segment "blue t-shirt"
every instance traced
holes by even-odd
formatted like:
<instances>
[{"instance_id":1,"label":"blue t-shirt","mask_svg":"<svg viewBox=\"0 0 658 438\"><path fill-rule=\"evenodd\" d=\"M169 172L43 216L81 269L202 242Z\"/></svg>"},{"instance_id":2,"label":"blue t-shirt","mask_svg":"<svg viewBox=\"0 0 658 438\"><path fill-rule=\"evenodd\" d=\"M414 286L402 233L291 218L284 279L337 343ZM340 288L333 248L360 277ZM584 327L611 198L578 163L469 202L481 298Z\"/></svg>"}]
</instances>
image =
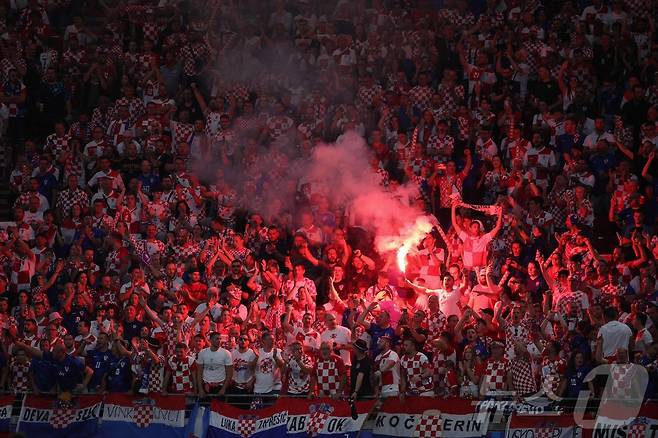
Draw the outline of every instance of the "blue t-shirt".
<instances>
[{"instance_id":1,"label":"blue t-shirt","mask_svg":"<svg viewBox=\"0 0 658 438\"><path fill-rule=\"evenodd\" d=\"M88 321L90 317L89 313L86 308L74 306L70 313L65 315L62 324L67 330L74 337L78 335L78 325L80 321Z\"/></svg>"},{"instance_id":2,"label":"blue t-shirt","mask_svg":"<svg viewBox=\"0 0 658 438\"><path fill-rule=\"evenodd\" d=\"M62 361L55 361L51 352L47 352L43 354L43 359L51 362L55 372L55 382L58 384L60 391L70 391L74 389L76 385L81 384L83 381L85 366L84 361L67 354Z\"/></svg>"},{"instance_id":3,"label":"blue t-shirt","mask_svg":"<svg viewBox=\"0 0 658 438\"><path fill-rule=\"evenodd\" d=\"M142 184L142 190L144 194L149 194L156 188L160 185L160 179L154 172L148 175L140 174L137 178Z\"/></svg>"},{"instance_id":4,"label":"blue t-shirt","mask_svg":"<svg viewBox=\"0 0 658 438\"><path fill-rule=\"evenodd\" d=\"M31 362L30 370L34 377L34 381L39 391L44 392L52 390L56 379L56 371L51 361L44 359L33 358Z\"/></svg>"},{"instance_id":5,"label":"blue t-shirt","mask_svg":"<svg viewBox=\"0 0 658 438\"><path fill-rule=\"evenodd\" d=\"M109 365L107 376L107 385L106 389L110 392L126 392L130 390L131 386L131 367L130 360L126 357L117 358L113 355L113 359Z\"/></svg>"},{"instance_id":6,"label":"blue t-shirt","mask_svg":"<svg viewBox=\"0 0 658 438\"><path fill-rule=\"evenodd\" d=\"M131 322L123 321L124 331L124 338L129 341L134 337L139 337L141 330L144 325L142 322L135 320Z\"/></svg>"},{"instance_id":7,"label":"blue t-shirt","mask_svg":"<svg viewBox=\"0 0 658 438\"><path fill-rule=\"evenodd\" d=\"M475 342L473 346L475 354L482 360L486 360L489 356L489 352L487 348L486 344L483 340L478 337ZM459 346L462 351L469 343L467 339L463 339L460 343Z\"/></svg>"},{"instance_id":8,"label":"blue t-shirt","mask_svg":"<svg viewBox=\"0 0 658 438\"><path fill-rule=\"evenodd\" d=\"M566 389L565 398L571 398L575 399L579 396L579 392L585 388L583 381L590 371L591 367L587 365L584 365L579 368L573 372L567 371L566 376L565 374L567 384Z\"/></svg>"},{"instance_id":9,"label":"blue t-shirt","mask_svg":"<svg viewBox=\"0 0 658 438\"><path fill-rule=\"evenodd\" d=\"M371 344L370 349L372 353L372 357L376 357L380 352L380 350L377 344L379 338L385 335L389 336L393 342L392 341L392 345L395 345L395 331L392 327L382 328L379 325L372 323L368 331L371 337Z\"/></svg>"},{"instance_id":10,"label":"blue t-shirt","mask_svg":"<svg viewBox=\"0 0 658 438\"><path fill-rule=\"evenodd\" d=\"M103 352L97 349L87 351L87 363L93 371L93 374L88 385L88 389L96 389L101 385L103 377L108 373L112 362L117 359L109 349Z\"/></svg>"}]
</instances>

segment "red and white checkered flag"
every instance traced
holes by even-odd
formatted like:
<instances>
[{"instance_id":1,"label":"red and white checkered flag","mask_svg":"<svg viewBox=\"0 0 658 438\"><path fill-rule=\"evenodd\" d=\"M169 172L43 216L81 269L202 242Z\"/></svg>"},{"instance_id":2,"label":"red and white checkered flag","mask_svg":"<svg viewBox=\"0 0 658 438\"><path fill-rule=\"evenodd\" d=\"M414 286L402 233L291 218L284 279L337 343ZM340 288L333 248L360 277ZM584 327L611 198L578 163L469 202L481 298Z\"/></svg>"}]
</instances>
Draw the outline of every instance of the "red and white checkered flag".
<instances>
[{"instance_id":1,"label":"red and white checkered flag","mask_svg":"<svg viewBox=\"0 0 658 438\"><path fill-rule=\"evenodd\" d=\"M153 419L153 403L143 402L142 403L136 404L133 409L133 421L138 428L144 428L148 427Z\"/></svg>"},{"instance_id":2,"label":"red and white checkered flag","mask_svg":"<svg viewBox=\"0 0 658 438\"><path fill-rule=\"evenodd\" d=\"M254 434L256 430L256 426L257 418L253 417L241 417L238 421L237 429L237 433L242 437L247 438Z\"/></svg>"},{"instance_id":3,"label":"red and white checkered flag","mask_svg":"<svg viewBox=\"0 0 658 438\"><path fill-rule=\"evenodd\" d=\"M627 431L627 438L646 438L646 424L642 422L636 422L628 426Z\"/></svg>"},{"instance_id":4,"label":"red and white checkered flag","mask_svg":"<svg viewBox=\"0 0 658 438\"><path fill-rule=\"evenodd\" d=\"M52 410L50 421L51 425L56 429L63 429L69 426L73 421L75 417L75 411L73 407L69 406L58 406Z\"/></svg>"},{"instance_id":5,"label":"red and white checkered flag","mask_svg":"<svg viewBox=\"0 0 658 438\"><path fill-rule=\"evenodd\" d=\"M333 411L333 408L329 405L323 404L318 405L310 405L310 415L309 422L307 428L307 432L308 436L313 437L317 436L323 429L325 424Z\"/></svg>"},{"instance_id":6,"label":"red and white checkered flag","mask_svg":"<svg viewBox=\"0 0 658 438\"><path fill-rule=\"evenodd\" d=\"M535 438L551 438L553 435L553 429L548 427L542 427L535 429L534 434Z\"/></svg>"},{"instance_id":7,"label":"red and white checkered flag","mask_svg":"<svg viewBox=\"0 0 658 438\"><path fill-rule=\"evenodd\" d=\"M437 438L441 436L442 426L442 420L439 412L438 414L434 414L428 415L423 414L419 420L414 432L414 437L421 438Z\"/></svg>"}]
</instances>

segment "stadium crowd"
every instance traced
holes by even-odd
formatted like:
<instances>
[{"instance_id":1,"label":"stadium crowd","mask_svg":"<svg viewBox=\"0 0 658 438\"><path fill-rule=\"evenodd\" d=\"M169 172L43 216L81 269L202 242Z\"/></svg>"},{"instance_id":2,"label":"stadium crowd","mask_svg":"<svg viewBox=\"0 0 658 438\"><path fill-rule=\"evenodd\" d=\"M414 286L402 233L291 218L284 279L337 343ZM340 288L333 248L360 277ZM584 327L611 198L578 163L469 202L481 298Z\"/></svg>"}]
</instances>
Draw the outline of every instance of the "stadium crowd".
<instances>
[{"instance_id":1,"label":"stadium crowd","mask_svg":"<svg viewBox=\"0 0 658 438\"><path fill-rule=\"evenodd\" d=\"M0 9L2 143L13 196L13 219L2 224L0 251L1 388L13 392L107 392L273 395L487 397L507 393L574 398L585 388L601 394L601 386L583 379L599 363L641 364L650 374L646 398L658 392L658 286L656 282L658 195L658 41L655 34L656 2L649 0L577 1L461 0L211 0L9 0ZM436 227L407 255L405 273L395 263L396 254L375 251L374 230L333 197L330 188L295 174L319 144L340 141L352 130L367 139L371 168L392 198L436 218ZM617 390L632 380L634 367L619 366Z\"/></svg>"}]
</instances>

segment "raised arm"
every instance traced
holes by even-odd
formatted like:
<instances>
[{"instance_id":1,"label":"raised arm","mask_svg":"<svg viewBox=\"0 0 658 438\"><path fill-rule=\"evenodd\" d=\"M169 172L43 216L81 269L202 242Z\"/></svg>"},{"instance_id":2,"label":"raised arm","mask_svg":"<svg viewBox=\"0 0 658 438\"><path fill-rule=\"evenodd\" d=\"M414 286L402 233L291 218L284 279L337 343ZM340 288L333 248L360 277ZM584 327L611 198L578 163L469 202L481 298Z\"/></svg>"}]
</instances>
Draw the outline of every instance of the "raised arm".
<instances>
[{"instance_id":1,"label":"raised arm","mask_svg":"<svg viewBox=\"0 0 658 438\"><path fill-rule=\"evenodd\" d=\"M650 153L644 166L643 167L641 175L643 178L649 182L653 182L653 177L650 173L649 170L653 161L655 158L655 149L650 152Z\"/></svg>"},{"instance_id":2,"label":"raised arm","mask_svg":"<svg viewBox=\"0 0 658 438\"><path fill-rule=\"evenodd\" d=\"M148 318L150 319L156 324L161 327L163 327L166 325L160 318L155 311L152 310L148 305L144 299L141 293L139 295L138 293L138 298L139 302Z\"/></svg>"},{"instance_id":3,"label":"raised arm","mask_svg":"<svg viewBox=\"0 0 658 438\"><path fill-rule=\"evenodd\" d=\"M451 219L452 225L455 229L458 235L464 232L463 228L457 223L456 216L456 209L461 203L456 200L453 200L451 210Z\"/></svg>"},{"instance_id":4,"label":"raised arm","mask_svg":"<svg viewBox=\"0 0 658 438\"><path fill-rule=\"evenodd\" d=\"M498 234L502 227L503 211L502 207L498 207L498 213L497 220L496 224L494 228L491 232L492 237L494 237Z\"/></svg>"},{"instance_id":5,"label":"raised arm","mask_svg":"<svg viewBox=\"0 0 658 438\"><path fill-rule=\"evenodd\" d=\"M536 256L536 260L538 263L540 268L540 272L550 290L553 290L555 286L555 281L551 276L546 270L545 263L545 261L543 257L539 251L537 251Z\"/></svg>"},{"instance_id":6,"label":"raised arm","mask_svg":"<svg viewBox=\"0 0 658 438\"><path fill-rule=\"evenodd\" d=\"M366 321L365 320L366 316L372 311L377 304L378 303L372 302L371 302L365 310L365 311L360 313L356 323L362 326L367 330L371 328L371 323Z\"/></svg>"},{"instance_id":7,"label":"raised arm","mask_svg":"<svg viewBox=\"0 0 658 438\"><path fill-rule=\"evenodd\" d=\"M205 309L201 312L200 312L196 315L191 323L190 327L194 327L202 321L202 320L210 310L216 303L216 302L213 298L206 303L206 309Z\"/></svg>"},{"instance_id":8,"label":"raised arm","mask_svg":"<svg viewBox=\"0 0 658 438\"><path fill-rule=\"evenodd\" d=\"M43 357L43 352L39 349L31 346L23 342L17 340L14 344L16 348L22 349L31 357L37 358L38 359L42 359Z\"/></svg>"},{"instance_id":9,"label":"raised arm","mask_svg":"<svg viewBox=\"0 0 658 438\"><path fill-rule=\"evenodd\" d=\"M191 82L191 88L193 92L195 98L198 104L204 115L206 115L209 111L207 104L203 96L199 90L198 89L197 84L193 82L192 84Z\"/></svg>"}]
</instances>

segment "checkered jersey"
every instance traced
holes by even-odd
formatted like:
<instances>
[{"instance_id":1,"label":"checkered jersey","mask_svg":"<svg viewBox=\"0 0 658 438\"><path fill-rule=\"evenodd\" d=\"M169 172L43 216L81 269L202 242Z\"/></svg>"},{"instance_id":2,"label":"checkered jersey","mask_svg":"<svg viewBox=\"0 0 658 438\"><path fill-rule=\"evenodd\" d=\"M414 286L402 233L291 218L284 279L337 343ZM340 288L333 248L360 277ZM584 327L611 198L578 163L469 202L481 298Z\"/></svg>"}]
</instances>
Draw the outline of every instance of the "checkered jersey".
<instances>
[{"instance_id":1,"label":"checkered jersey","mask_svg":"<svg viewBox=\"0 0 658 438\"><path fill-rule=\"evenodd\" d=\"M452 115L457 109L464 99L465 91L464 87L461 85L454 85L450 86L442 83L438 86L437 93L441 98L442 103L443 101L443 112L448 115Z\"/></svg>"},{"instance_id":2,"label":"checkered jersey","mask_svg":"<svg viewBox=\"0 0 658 438\"><path fill-rule=\"evenodd\" d=\"M194 130L194 125L187 123L183 123L171 120L170 125L172 136L172 143L177 145L181 142L191 143Z\"/></svg>"},{"instance_id":3,"label":"checkered jersey","mask_svg":"<svg viewBox=\"0 0 658 438\"><path fill-rule=\"evenodd\" d=\"M108 129L110 122L114 116L114 109L110 108L105 112L102 111L101 108L95 108L92 112L92 116L91 121L92 125L100 127L105 131Z\"/></svg>"},{"instance_id":4,"label":"checkered jersey","mask_svg":"<svg viewBox=\"0 0 658 438\"><path fill-rule=\"evenodd\" d=\"M60 136L54 133L46 137L44 147L44 151L52 153L56 159L59 159L62 154L70 151L69 142L71 140L71 136L67 134Z\"/></svg>"},{"instance_id":5,"label":"checkered jersey","mask_svg":"<svg viewBox=\"0 0 658 438\"><path fill-rule=\"evenodd\" d=\"M542 41L536 40L529 41L525 41L522 46L528 53L527 62L531 73L535 73L537 69L538 65L538 59L542 51L546 46Z\"/></svg>"},{"instance_id":6,"label":"checkered jersey","mask_svg":"<svg viewBox=\"0 0 658 438\"><path fill-rule=\"evenodd\" d=\"M158 355L158 363L153 361L143 352L133 353L131 358L133 374L144 379L148 373L147 381L148 379L147 387L149 393L161 393L164 379L164 373L167 362L163 356Z\"/></svg>"},{"instance_id":7,"label":"checkered jersey","mask_svg":"<svg viewBox=\"0 0 658 438\"><path fill-rule=\"evenodd\" d=\"M541 376L542 388L545 393L550 396L557 395L559 384L562 376L566 370L566 360L559 358L552 360L547 356L542 358L541 371Z\"/></svg>"},{"instance_id":8,"label":"checkered jersey","mask_svg":"<svg viewBox=\"0 0 658 438\"><path fill-rule=\"evenodd\" d=\"M648 18L648 17L652 9L650 0L625 0L626 11L628 12L631 17L643 17Z\"/></svg>"},{"instance_id":9,"label":"checkered jersey","mask_svg":"<svg viewBox=\"0 0 658 438\"><path fill-rule=\"evenodd\" d=\"M84 209L89 207L89 197L87 193L81 189L77 188L72 190L70 189L66 189L60 192L57 197L56 208L60 210L63 217L68 216L70 212L73 205L78 204Z\"/></svg>"},{"instance_id":10,"label":"checkered jersey","mask_svg":"<svg viewBox=\"0 0 658 438\"><path fill-rule=\"evenodd\" d=\"M162 26L156 21L148 21L143 23L142 27L144 38L152 41L157 44L158 40L159 40L159 36L162 30Z\"/></svg>"},{"instance_id":11,"label":"checkered jersey","mask_svg":"<svg viewBox=\"0 0 658 438\"><path fill-rule=\"evenodd\" d=\"M486 391L502 391L506 389L507 375L510 370L510 365L507 359L495 360L490 358L485 361L485 366L483 375Z\"/></svg>"},{"instance_id":12,"label":"checkered jersey","mask_svg":"<svg viewBox=\"0 0 658 438\"><path fill-rule=\"evenodd\" d=\"M505 352L506 358L511 359L515 356L514 350L514 346L516 342L527 343L530 339L530 332L527 326L522 323L518 325L513 325L510 323L508 323L505 328L506 351Z\"/></svg>"},{"instance_id":13,"label":"checkered jersey","mask_svg":"<svg viewBox=\"0 0 658 438\"><path fill-rule=\"evenodd\" d=\"M92 131L92 125L89 123L83 124L79 122L74 122L69 129L69 135L80 140L83 144L91 139Z\"/></svg>"},{"instance_id":14,"label":"checkered jersey","mask_svg":"<svg viewBox=\"0 0 658 438\"><path fill-rule=\"evenodd\" d=\"M551 149L544 147L540 150L533 147L530 147L526 153L523 160L523 169L532 172L538 183L542 182L546 184L548 183L549 175L549 169L555 166L557 162L555 154Z\"/></svg>"},{"instance_id":15,"label":"checkered jersey","mask_svg":"<svg viewBox=\"0 0 658 438\"><path fill-rule=\"evenodd\" d=\"M619 297L625 295L626 291L625 287L619 284L607 283L602 287L600 291L600 295L598 298L599 303L606 305L612 305L614 298Z\"/></svg>"},{"instance_id":16,"label":"checkered jersey","mask_svg":"<svg viewBox=\"0 0 658 438\"><path fill-rule=\"evenodd\" d=\"M303 371L297 361L291 358L287 362L288 393L293 394L302 394L307 393L310 389L310 374ZM309 355L302 353L301 361L305 367L311 368L313 365L313 360Z\"/></svg>"},{"instance_id":17,"label":"checkered jersey","mask_svg":"<svg viewBox=\"0 0 658 438\"><path fill-rule=\"evenodd\" d=\"M343 360L338 355L333 354L327 359L319 358L315 366L317 382L317 389L320 396L328 396L337 394L341 377L346 375L346 369Z\"/></svg>"},{"instance_id":18,"label":"checkered jersey","mask_svg":"<svg viewBox=\"0 0 658 438\"><path fill-rule=\"evenodd\" d=\"M514 389L518 395L534 394L537 390L536 383L532 371L532 365L528 358L524 357L514 358L510 363L510 370L512 377Z\"/></svg>"},{"instance_id":19,"label":"checkered jersey","mask_svg":"<svg viewBox=\"0 0 658 438\"><path fill-rule=\"evenodd\" d=\"M130 98L124 97L120 97L116 102L114 108L114 114L119 107L120 106L127 106L130 114L130 121L133 125L145 112L145 107L142 99L136 97Z\"/></svg>"},{"instance_id":20,"label":"checkered jersey","mask_svg":"<svg viewBox=\"0 0 658 438\"><path fill-rule=\"evenodd\" d=\"M357 93L357 97L359 104L365 107L371 107L375 98L380 96L382 92L382 88L379 84L375 84L369 88L364 86L360 87Z\"/></svg>"},{"instance_id":21,"label":"checkered jersey","mask_svg":"<svg viewBox=\"0 0 658 438\"><path fill-rule=\"evenodd\" d=\"M448 135L441 137L437 135L431 135L426 145L427 153L433 161L440 163L444 163L449 160L454 150L455 139L452 136Z\"/></svg>"},{"instance_id":22,"label":"checkered jersey","mask_svg":"<svg viewBox=\"0 0 658 438\"><path fill-rule=\"evenodd\" d=\"M227 91L225 97L231 97L245 101L249 99L249 90L246 85L242 84L235 84L232 88Z\"/></svg>"},{"instance_id":23,"label":"checkered jersey","mask_svg":"<svg viewBox=\"0 0 658 438\"><path fill-rule=\"evenodd\" d=\"M22 364L15 359L11 361L9 368L11 377L10 384L10 388L13 393L26 393L31 391L30 374L30 366L31 364L29 360Z\"/></svg>"},{"instance_id":24,"label":"checkered jersey","mask_svg":"<svg viewBox=\"0 0 658 438\"><path fill-rule=\"evenodd\" d=\"M180 263L185 263L190 256L198 254L200 251L199 245L195 242L190 241L183 245L174 245L169 248L169 252L175 262Z\"/></svg>"},{"instance_id":25,"label":"checkered jersey","mask_svg":"<svg viewBox=\"0 0 658 438\"><path fill-rule=\"evenodd\" d=\"M452 195L453 191L453 187L457 189L458 193L462 192L463 183L465 176L462 172L451 176L446 174L441 175L437 178L438 182L440 197L440 207L445 208L450 208L451 206L450 196Z\"/></svg>"},{"instance_id":26,"label":"checkered jersey","mask_svg":"<svg viewBox=\"0 0 658 438\"><path fill-rule=\"evenodd\" d=\"M177 330L171 323L160 328L165 333L165 341L163 351L164 355L170 355L174 353L176 344L180 342L188 344L193 327L190 323L184 321Z\"/></svg>"},{"instance_id":27,"label":"checkered jersey","mask_svg":"<svg viewBox=\"0 0 658 438\"><path fill-rule=\"evenodd\" d=\"M404 354L400 360L400 368L406 377L407 385L407 393L417 395L426 392L433 391L433 373L426 377L421 376L426 369L432 369L432 365L425 354L417 352L412 356Z\"/></svg>"},{"instance_id":28,"label":"checkered jersey","mask_svg":"<svg viewBox=\"0 0 658 438\"><path fill-rule=\"evenodd\" d=\"M428 320L428 332L431 334L439 334L446 330L447 326L447 318L441 310L437 310L437 312L429 315ZM428 337L425 348L429 350L426 351L435 351L435 348Z\"/></svg>"},{"instance_id":29,"label":"checkered jersey","mask_svg":"<svg viewBox=\"0 0 658 438\"><path fill-rule=\"evenodd\" d=\"M569 313L569 307L575 307L576 315L579 319L583 319L584 314L583 310L589 309L589 300L585 292L579 291L570 292L566 291L558 297L555 306L556 311L566 318Z\"/></svg>"},{"instance_id":30,"label":"checkered jersey","mask_svg":"<svg viewBox=\"0 0 658 438\"><path fill-rule=\"evenodd\" d=\"M186 76L194 76L199 73L201 64L210 53L210 49L205 42L197 42L193 43L187 44L181 48L180 55L183 60L183 71Z\"/></svg>"},{"instance_id":31,"label":"checkered jersey","mask_svg":"<svg viewBox=\"0 0 658 438\"><path fill-rule=\"evenodd\" d=\"M171 373L172 378L171 387L172 392L177 393L184 393L191 392L193 388L192 374L195 369L195 358L192 356L188 356L180 360L174 356L168 360L167 365Z\"/></svg>"},{"instance_id":32,"label":"checkered jersey","mask_svg":"<svg viewBox=\"0 0 658 438\"><path fill-rule=\"evenodd\" d=\"M635 376L635 364L624 363L626 364L611 364L610 375L611 383L606 384L606 389L610 387L609 395L613 400L624 401L629 401L633 395L633 379Z\"/></svg>"},{"instance_id":33,"label":"checkered jersey","mask_svg":"<svg viewBox=\"0 0 658 438\"><path fill-rule=\"evenodd\" d=\"M423 86L417 85L410 89L408 94L412 103L421 110L423 110L429 106L432 96L434 92L432 88L428 86Z\"/></svg>"}]
</instances>

